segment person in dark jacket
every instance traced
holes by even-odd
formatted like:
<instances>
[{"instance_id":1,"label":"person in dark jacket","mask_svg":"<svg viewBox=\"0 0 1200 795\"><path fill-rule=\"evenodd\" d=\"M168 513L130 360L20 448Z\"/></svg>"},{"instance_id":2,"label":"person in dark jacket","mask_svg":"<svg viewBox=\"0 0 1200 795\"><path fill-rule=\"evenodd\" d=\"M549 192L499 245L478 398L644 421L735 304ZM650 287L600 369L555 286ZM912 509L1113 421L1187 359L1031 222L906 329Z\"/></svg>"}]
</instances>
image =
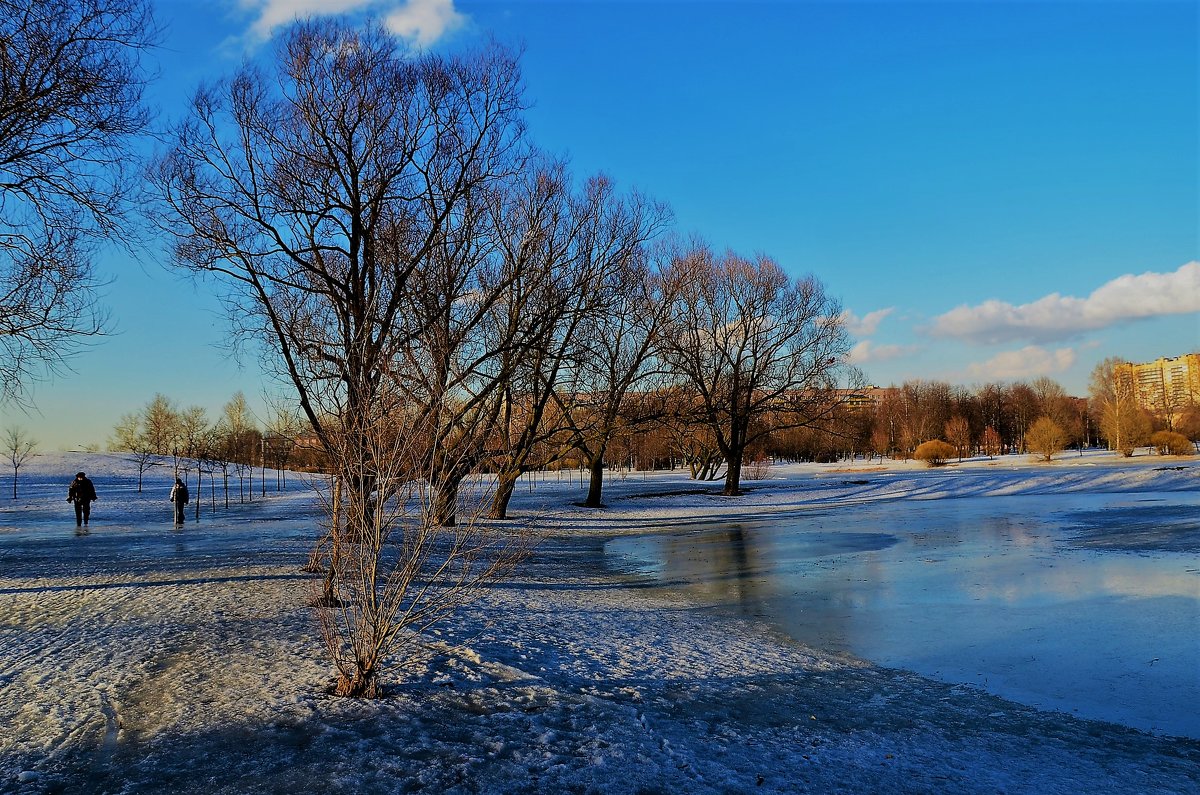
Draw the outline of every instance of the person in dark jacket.
<instances>
[{"instance_id":1,"label":"person in dark jacket","mask_svg":"<svg viewBox=\"0 0 1200 795\"><path fill-rule=\"evenodd\" d=\"M170 494L170 501L174 503L175 515L175 525L181 525L184 523L184 509L189 500L188 488L180 478L176 478L175 482Z\"/></svg>"},{"instance_id":2,"label":"person in dark jacket","mask_svg":"<svg viewBox=\"0 0 1200 795\"><path fill-rule=\"evenodd\" d=\"M77 527L88 525L90 516L90 503L98 499L94 485L84 472L79 472L69 487L67 500L74 503Z\"/></svg>"}]
</instances>

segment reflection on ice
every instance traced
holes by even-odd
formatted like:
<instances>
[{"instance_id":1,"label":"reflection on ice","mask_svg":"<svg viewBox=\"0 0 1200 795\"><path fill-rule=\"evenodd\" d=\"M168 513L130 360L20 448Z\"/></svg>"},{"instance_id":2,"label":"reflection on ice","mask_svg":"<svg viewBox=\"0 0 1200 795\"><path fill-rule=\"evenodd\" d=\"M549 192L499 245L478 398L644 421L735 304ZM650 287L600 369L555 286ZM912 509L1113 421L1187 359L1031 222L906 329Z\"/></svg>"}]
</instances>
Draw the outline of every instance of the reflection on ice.
<instances>
[{"instance_id":1,"label":"reflection on ice","mask_svg":"<svg viewBox=\"0 0 1200 795\"><path fill-rule=\"evenodd\" d=\"M1200 496L1184 493L1139 496L1088 494L876 504L782 517L769 522L714 526L687 533L617 539L609 544L610 560L654 575L664 585L679 586L772 621L799 641L950 681L972 684L1018 701L1164 733L1200 737Z\"/></svg>"}]
</instances>

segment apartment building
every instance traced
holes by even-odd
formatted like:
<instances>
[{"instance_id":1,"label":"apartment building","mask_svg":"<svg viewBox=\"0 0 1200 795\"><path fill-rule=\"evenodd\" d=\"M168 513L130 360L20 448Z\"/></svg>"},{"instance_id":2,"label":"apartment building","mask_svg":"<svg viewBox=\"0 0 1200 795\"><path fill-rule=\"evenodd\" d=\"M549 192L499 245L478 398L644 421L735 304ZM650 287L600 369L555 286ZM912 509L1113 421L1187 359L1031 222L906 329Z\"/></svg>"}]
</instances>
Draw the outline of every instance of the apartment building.
<instances>
[{"instance_id":1,"label":"apartment building","mask_svg":"<svg viewBox=\"0 0 1200 795\"><path fill-rule=\"evenodd\" d=\"M1146 363L1127 363L1116 366L1114 376L1119 389L1132 391L1141 407L1158 414L1175 414L1192 405L1200 404L1200 354L1193 353L1176 357L1162 358Z\"/></svg>"}]
</instances>

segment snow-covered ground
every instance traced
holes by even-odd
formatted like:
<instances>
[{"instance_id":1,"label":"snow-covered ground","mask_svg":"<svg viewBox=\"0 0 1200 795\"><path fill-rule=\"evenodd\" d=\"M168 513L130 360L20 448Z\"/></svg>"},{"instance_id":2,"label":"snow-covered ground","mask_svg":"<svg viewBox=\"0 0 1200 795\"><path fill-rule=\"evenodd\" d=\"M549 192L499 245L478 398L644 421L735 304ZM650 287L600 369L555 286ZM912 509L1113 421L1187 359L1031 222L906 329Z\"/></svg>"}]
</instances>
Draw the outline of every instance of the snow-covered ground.
<instances>
[{"instance_id":1,"label":"snow-covered ground","mask_svg":"<svg viewBox=\"0 0 1200 795\"><path fill-rule=\"evenodd\" d=\"M901 513L909 499L986 500L995 495L1195 490L1200 484L1200 461L1144 456L1122 461L1105 454L1067 455L1049 467L1014 458L972 461L935 471L890 462L778 467L741 499L720 498L718 484L697 484L679 472L610 477L603 511L573 506L584 494L576 476L548 474L518 486L516 513L539 513L548 526L544 540L518 574L430 635L426 664L379 701L352 701L327 695L331 675L308 602L313 578L300 572L317 531L311 493L292 475L286 492L209 514L175 532L171 525L168 472L152 469L138 495L134 466L113 455L45 454L23 467L16 501L6 476L0 528L0 793L343 792L582 793L877 792L1200 793L1200 740L1166 737L1025 707L972 688L943 683L799 644L751 616L744 618L607 567L602 546L614 536L668 530L699 519L784 513L812 506L890 500ZM65 489L78 470L87 470L99 492L88 534L77 534Z\"/></svg>"}]
</instances>

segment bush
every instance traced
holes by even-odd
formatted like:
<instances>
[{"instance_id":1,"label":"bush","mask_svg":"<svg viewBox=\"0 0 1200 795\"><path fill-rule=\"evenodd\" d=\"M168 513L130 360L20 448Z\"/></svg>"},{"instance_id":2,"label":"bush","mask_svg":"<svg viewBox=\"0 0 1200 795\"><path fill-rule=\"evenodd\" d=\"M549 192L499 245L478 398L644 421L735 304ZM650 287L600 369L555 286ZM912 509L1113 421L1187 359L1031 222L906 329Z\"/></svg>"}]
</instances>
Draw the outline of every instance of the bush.
<instances>
[{"instance_id":1,"label":"bush","mask_svg":"<svg viewBox=\"0 0 1200 795\"><path fill-rule=\"evenodd\" d=\"M939 439L935 439L920 444L912 454L915 459L926 462L931 467L943 466L951 456L955 455L955 448L946 442Z\"/></svg>"},{"instance_id":2,"label":"bush","mask_svg":"<svg viewBox=\"0 0 1200 795\"><path fill-rule=\"evenodd\" d=\"M1160 455L1173 455L1180 456L1193 454L1195 450L1194 444L1183 434L1167 431L1158 431L1151 436L1151 443Z\"/></svg>"},{"instance_id":3,"label":"bush","mask_svg":"<svg viewBox=\"0 0 1200 795\"><path fill-rule=\"evenodd\" d=\"M765 454L759 452L750 459L744 466L743 473L746 479L751 480L765 480L769 475L772 462Z\"/></svg>"},{"instance_id":4,"label":"bush","mask_svg":"<svg viewBox=\"0 0 1200 795\"><path fill-rule=\"evenodd\" d=\"M1030 427L1025 436L1026 447L1045 462L1050 462L1055 454L1065 449L1067 438L1066 434L1059 425L1047 416L1042 416Z\"/></svg>"}]
</instances>

